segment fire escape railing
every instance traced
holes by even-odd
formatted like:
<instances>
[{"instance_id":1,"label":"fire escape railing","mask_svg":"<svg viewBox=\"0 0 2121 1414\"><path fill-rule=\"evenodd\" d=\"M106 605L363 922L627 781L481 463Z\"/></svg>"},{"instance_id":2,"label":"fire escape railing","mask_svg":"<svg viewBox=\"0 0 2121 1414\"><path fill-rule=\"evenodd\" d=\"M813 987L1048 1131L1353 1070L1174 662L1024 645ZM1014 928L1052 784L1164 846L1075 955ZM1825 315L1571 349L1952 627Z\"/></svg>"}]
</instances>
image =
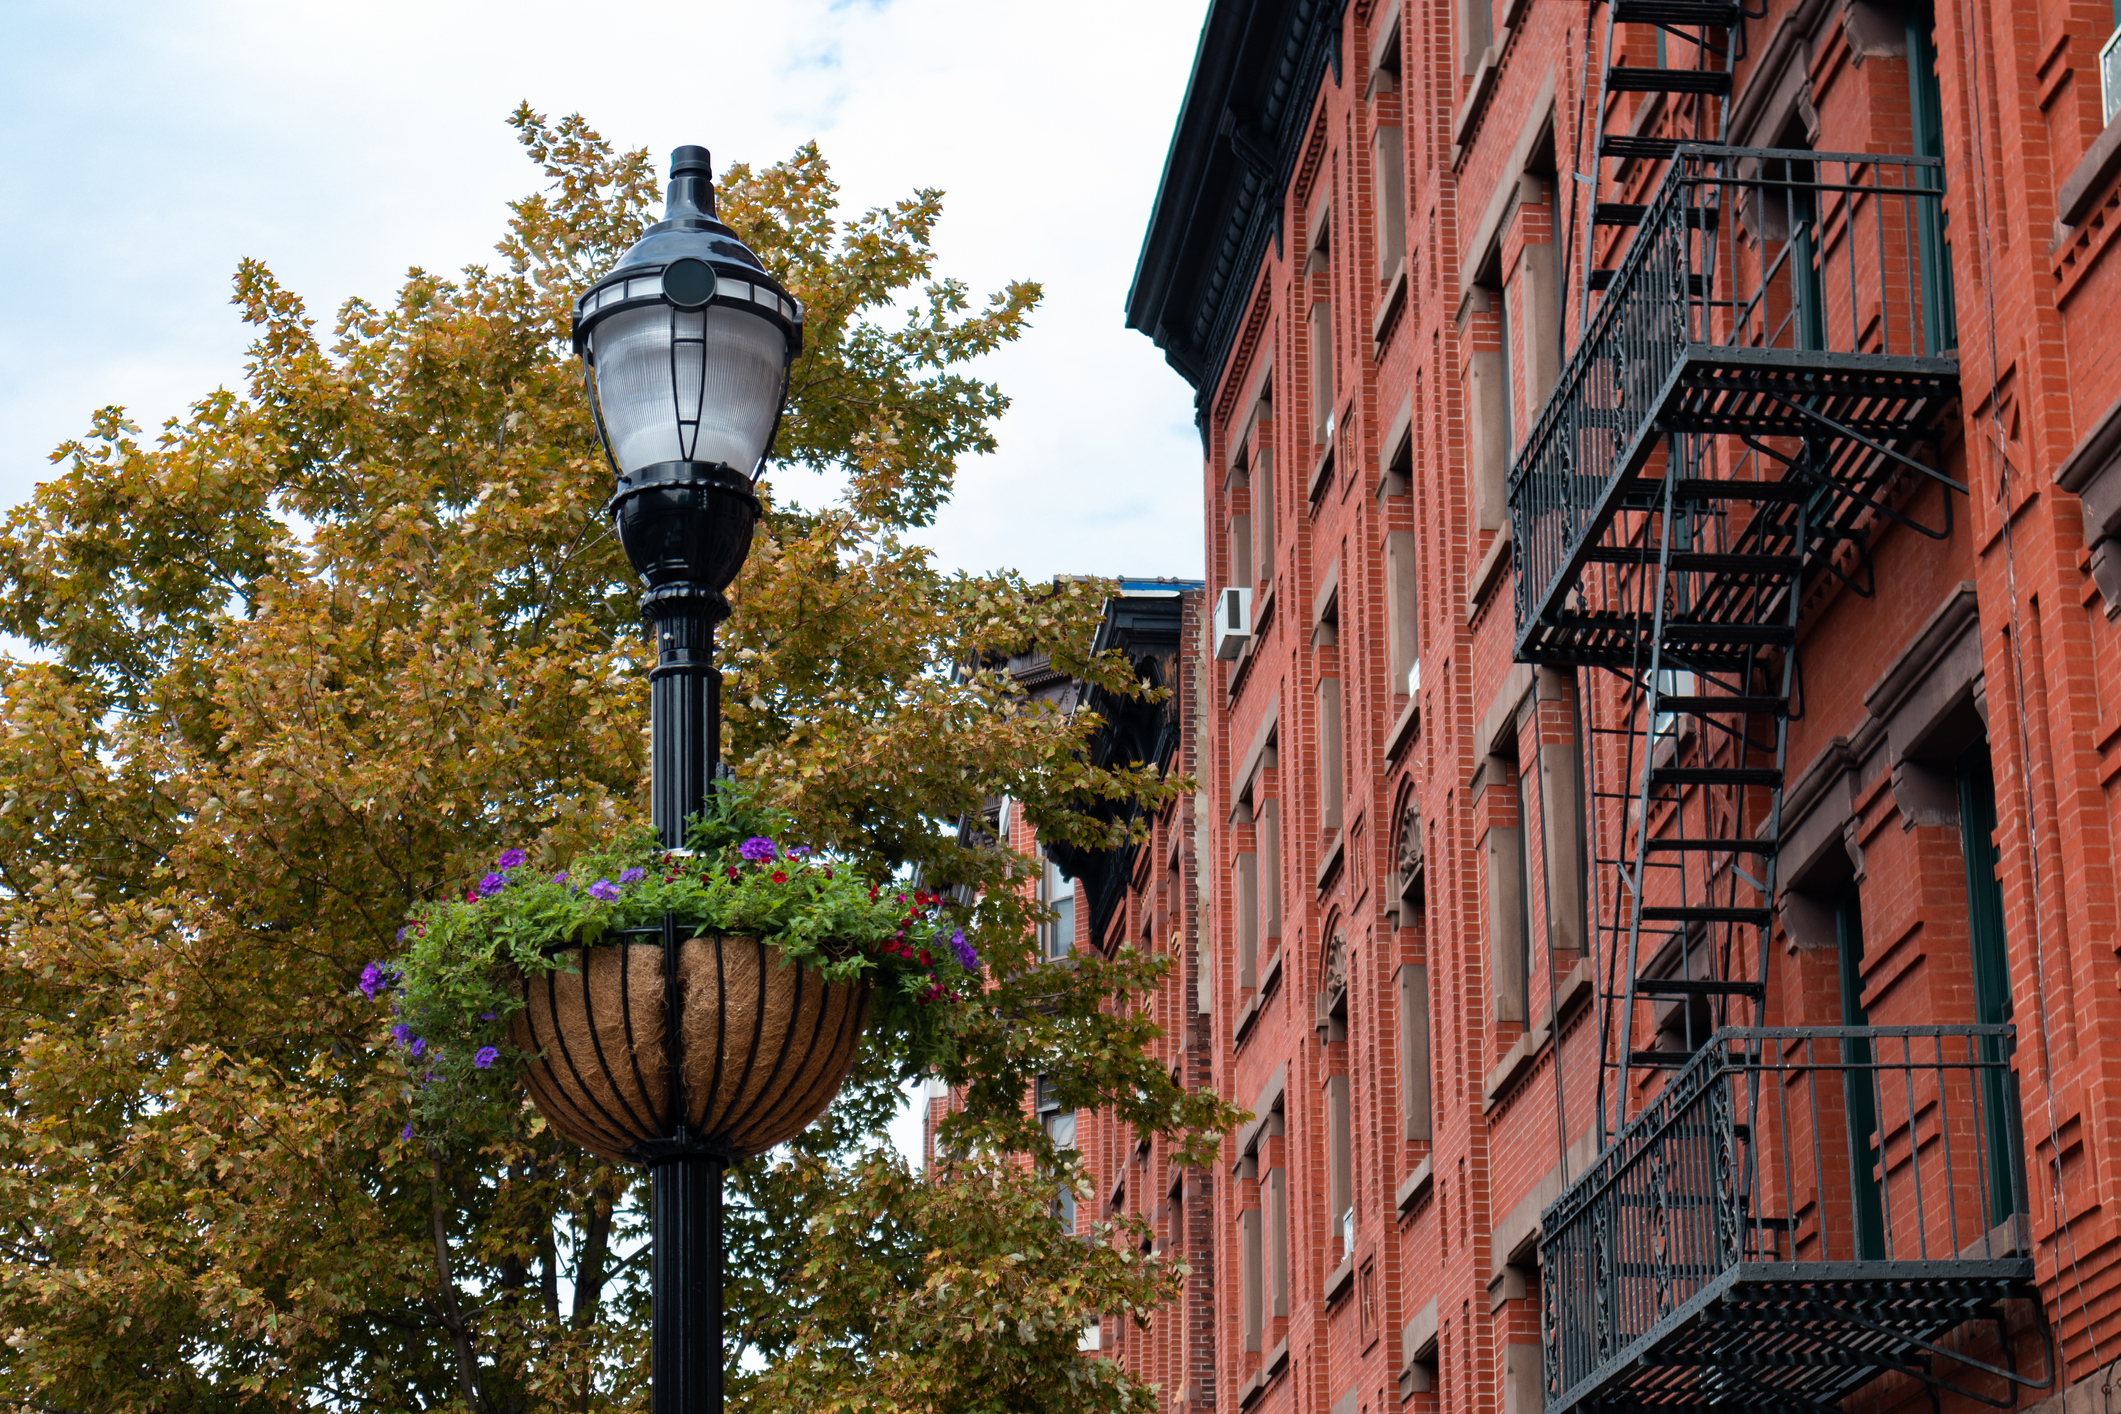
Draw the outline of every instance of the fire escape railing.
<instances>
[{"instance_id":1,"label":"fire escape railing","mask_svg":"<svg viewBox=\"0 0 2121 1414\"><path fill-rule=\"evenodd\" d=\"M1547 1409L1821 1408L1882 1373L1896 1372L1995 1404L2015 1386L2045 1387L2016 1370L2000 1303L2022 1299L2039 1313L2022 1214L2026 1210L2009 1026L1730 1028L1718 1032L1543 1215L1540 1260ZM1949 1332L1973 1320L1997 1321L1997 1341L1938 1343Z\"/></svg>"},{"instance_id":2,"label":"fire escape railing","mask_svg":"<svg viewBox=\"0 0 2121 1414\"><path fill-rule=\"evenodd\" d=\"M1536 661L1589 661L1566 640L1570 598L1595 543L1629 497L1631 483L1670 433L1724 434L1753 446L1763 437L1813 441L1821 448L1807 474L1837 484L1852 515L1880 502L1876 481L1905 467L1936 475L1900 450L1900 436L1957 389L1939 160L1927 157L1681 145L1561 377L1526 438L1509 476L1519 658ZM1833 538L1835 526L1821 518L1815 541Z\"/></svg>"}]
</instances>

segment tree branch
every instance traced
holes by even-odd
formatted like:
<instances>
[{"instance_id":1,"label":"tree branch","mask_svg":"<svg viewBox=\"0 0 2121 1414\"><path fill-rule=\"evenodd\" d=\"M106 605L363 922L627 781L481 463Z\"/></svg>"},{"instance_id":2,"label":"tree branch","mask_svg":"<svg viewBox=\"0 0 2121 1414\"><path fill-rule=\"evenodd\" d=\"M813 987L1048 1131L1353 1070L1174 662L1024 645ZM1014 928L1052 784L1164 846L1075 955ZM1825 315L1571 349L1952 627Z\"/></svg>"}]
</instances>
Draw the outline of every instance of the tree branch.
<instances>
[{"instance_id":1,"label":"tree branch","mask_svg":"<svg viewBox=\"0 0 2121 1414\"><path fill-rule=\"evenodd\" d=\"M432 1216L436 1271L439 1283L444 1325L451 1333L456 1357L461 1393L469 1408L476 1410L479 1406L476 1378L476 1363L468 1327L462 1317L452 1276L446 1228L446 1212L443 1195L443 1181L439 1153L430 1151Z\"/></svg>"}]
</instances>

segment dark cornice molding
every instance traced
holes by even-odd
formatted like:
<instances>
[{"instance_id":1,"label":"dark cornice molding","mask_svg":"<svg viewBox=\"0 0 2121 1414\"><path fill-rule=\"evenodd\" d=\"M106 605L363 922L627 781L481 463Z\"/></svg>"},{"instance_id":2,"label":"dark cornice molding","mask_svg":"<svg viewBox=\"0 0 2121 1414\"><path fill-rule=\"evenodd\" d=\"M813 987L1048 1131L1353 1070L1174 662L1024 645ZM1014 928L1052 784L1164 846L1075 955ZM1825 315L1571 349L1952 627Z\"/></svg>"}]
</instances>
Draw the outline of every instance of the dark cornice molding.
<instances>
[{"instance_id":1,"label":"dark cornice molding","mask_svg":"<svg viewBox=\"0 0 2121 1414\"><path fill-rule=\"evenodd\" d=\"M1166 581L1126 586L1105 604L1105 617L1093 640L1093 653L1117 650L1132 662L1152 686L1175 689L1187 597L1199 602L1204 586L1194 581ZM1169 764L1179 745L1182 703L1172 697L1155 703L1111 694L1090 685L1080 704L1103 720L1088 745L1088 762L1099 769L1147 765L1163 770ZM1101 947L1131 879L1139 845L1128 845L1112 852L1056 843L1048 852L1065 875L1083 882L1090 915L1090 938ZM1087 813L1109 823L1120 823L1124 817L1115 801L1086 802Z\"/></svg>"},{"instance_id":2,"label":"dark cornice molding","mask_svg":"<svg viewBox=\"0 0 2121 1414\"><path fill-rule=\"evenodd\" d=\"M1317 92L1329 73L1339 82L1341 17L1347 0L1212 0L1127 301L1127 327L1147 333L1195 390L1196 420L1206 441L1206 406L1224 368L1270 236L1279 240L1281 204L1301 154Z\"/></svg>"}]
</instances>

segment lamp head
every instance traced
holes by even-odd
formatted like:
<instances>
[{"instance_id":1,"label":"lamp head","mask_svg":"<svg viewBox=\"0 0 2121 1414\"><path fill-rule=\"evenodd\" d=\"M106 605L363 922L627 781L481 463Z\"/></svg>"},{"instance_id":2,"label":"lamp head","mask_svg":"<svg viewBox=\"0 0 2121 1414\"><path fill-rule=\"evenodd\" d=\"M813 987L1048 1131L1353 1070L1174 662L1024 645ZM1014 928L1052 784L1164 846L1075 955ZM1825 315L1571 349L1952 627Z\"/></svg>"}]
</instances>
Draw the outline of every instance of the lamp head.
<instances>
[{"instance_id":1,"label":"lamp head","mask_svg":"<svg viewBox=\"0 0 2121 1414\"><path fill-rule=\"evenodd\" d=\"M752 488L781 417L790 365L802 346L802 309L715 213L711 158L705 148L687 145L674 150L665 219L650 227L606 274L575 302L573 339L602 441L617 481L611 508L629 557L652 591L689 583L719 596L744 562L758 510Z\"/></svg>"}]
</instances>

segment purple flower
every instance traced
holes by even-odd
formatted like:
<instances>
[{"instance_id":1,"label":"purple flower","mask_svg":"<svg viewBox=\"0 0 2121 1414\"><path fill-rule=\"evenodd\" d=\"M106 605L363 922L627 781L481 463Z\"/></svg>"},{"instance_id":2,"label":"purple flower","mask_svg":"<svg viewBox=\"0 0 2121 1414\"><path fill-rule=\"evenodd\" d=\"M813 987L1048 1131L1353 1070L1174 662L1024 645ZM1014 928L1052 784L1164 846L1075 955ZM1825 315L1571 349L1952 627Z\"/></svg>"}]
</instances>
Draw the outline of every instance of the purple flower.
<instances>
[{"instance_id":1,"label":"purple flower","mask_svg":"<svg viewBox=\"0 0 2121 1414\"><path fill-rule=\"evenodd\" d=\"M806 857L813 851L808 847L797 846L788 848L785 852L787 857L792 860Z\"/></svg>"},{"instance_id":2,"label":"purple flower","mask_svg":"<svg viewBox=\"0 0 2121 1414\"><path fill-rule=\"evenodd\" d=\"M961 967L968 973L975 971L978 967L979 959L977 952L966 940L962 929L953 930L950 940L950 945Z\"/></svg>"},{"instance_id":3,"label":"purple flower","mask_svg":"<svg viewBox=\"0 0 2121 1414\"><path fill-rule=\"evenodd\" d=\"M400 1137L402 1141L409 1141L413 1136L413 1127L412 1122L408 1120L401 1131Z\"/></svg>"},{"instance_id":4,"label":"purple flower","mask_svg":"<svg viewBox=\"0 0 2121 1414\"><path fill-rule=\"evenodd\" d=\"M775 859L777 852L775 842L771 838L754 836L747 839L739 846L739 853L742 858L753 863L762 863Z\"/></svg>"},{"instance_id":5,"label":"purple flower","mask_svg":"<svg viewBox=\"0 0 2121 1414\"><path fill-rule=\"evenodd\" d=\"M618 882L622 885L634 883L644 877L644 870L639 867L631 867L621 873Z\"/></svg>"},{"instance_id":6,"label":"purple flower","mask_svg":"<svg viewBox=\"0 0 2121 1414\"><path fill-rule=\"evenodd\" d=\"M508 870L521 866L525 861L525 852L519 848L511 848L501 853L496 860L496 867L502 870Z\"/></svg>"},{"instance_id":7,"label":"purple flower","mask_svg":"<svg viewBox=\"0 0 2121 1414\"><path fill-rule=\"evenodd\" d=\"M607 879L600 879L589 886L588 893L592 898L604 901L610 901L618 898L620 891L617 886Z\"/></svg>"},{"instance_id":8,"label":"purple flower","mask_svg":"<svg viewBox=\"0 0 2121 1414\"><path fill-rule=\"evenodd\" d=\"M425 1039L415 1036L410 1040L408 1048L410 1055L414 1058L420 1057L426 1049Z\"/></svg>"},{"instance_id":9,"label":"purple flower","mask_svg":"<svg viewBox=\"0 0 2121 1414\"><path fill-rule=\"evenodd\" d=\"M372 961L365 966L359 982L360 989L369 1000L374 1000L379 993L392 985L396 974Z\"/></svg>"},{"instance_id":10,"label":"purple flower","mask_svg":"<svg viewBox=\"0 0 2121 1414\"><path fill-rule=\"evenodd\" d=\"M568 880L570 876L569 871L560 871L553 876L552 882L556 884L565 884Z\"/></svg>"},{"instance_id":11,"label":"purple flower","mask_svg":"<svg viewBox=\"0 0 2121 1414\"><path fill-rule=\"evenodd\" d=\"M474 1057L474 1066L481 1069L489 1068L497 1060L499 1052L495 1046L487 1046L478 1050Z\"/></svg>"},{"instance_id":12,"label":"purple flower","mask_svg":"<svg viewBox=\"0 0 2121 1414\"><path fill-rule=\"evenodd\" d=\"M494 1012L489 1010L483 1013L481 1019L490 1022L496 1019Z\"/></svg>"},{"instance_id":13,"label":"purple flower","mask_svg":"<svg viewBox=\"0 0 2121 1414\"><path fill-rule=\"evenodd\" d=\"M489 897L504 888L508 881L503 874L489 872L481 878L477 886L477 892L480 897Z\"/></svg>"},{"instance_id":14,"label":"purple flower","mask_svg":"<svg viewBox=\"0 0 2121 1414\"><path fill-rule=\"evenodd\" d=\"M408 1024L401 1022L392 1027L390 1033L392 1037L402 1045L410 1043L413 1038L411 1030Z\"/></svg>"}]
</instances>

